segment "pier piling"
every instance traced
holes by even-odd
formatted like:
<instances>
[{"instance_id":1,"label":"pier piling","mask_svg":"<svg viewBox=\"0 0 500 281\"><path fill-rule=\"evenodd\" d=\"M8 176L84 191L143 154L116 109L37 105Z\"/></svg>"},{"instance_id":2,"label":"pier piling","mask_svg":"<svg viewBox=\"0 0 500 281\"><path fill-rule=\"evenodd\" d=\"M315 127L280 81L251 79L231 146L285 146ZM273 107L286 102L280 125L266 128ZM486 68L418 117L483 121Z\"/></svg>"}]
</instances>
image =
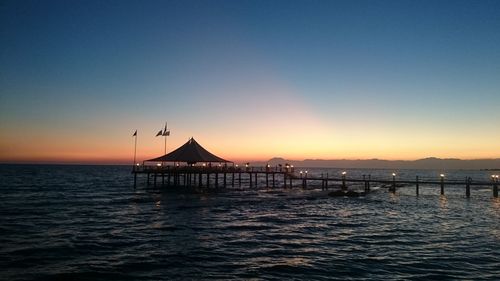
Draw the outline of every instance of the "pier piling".
<instances>
[{"instance_id":1,"label":"pier piling","mask_svg":"<svg viewBox=\"0 0 500 281\"><path fill-rule=\"evenodd\" d=\"M493 186L493 196L494 198L498 198L498 178L496 178Z\"/></svg>"},{"instance_id":2,"label":"pier piling","mask_svg":"<svg viewBox=\"0 0 500 281\"><path fill-rule=\"evenodd\" d=\"M440 180L440 194L443 195L444 195L444 177L445 176L441 175Z\"/></svg>"},{"instance_id":3,"label":"pier piling","mask_svg":"<svg viewBox=\"0 0 500 281\"><path fill-rule=\"evenodd\" d=\"M390 189L391 192L394 193L396 192L396 175L393 173L392 187Z\"/></svg>"}]
</instances>

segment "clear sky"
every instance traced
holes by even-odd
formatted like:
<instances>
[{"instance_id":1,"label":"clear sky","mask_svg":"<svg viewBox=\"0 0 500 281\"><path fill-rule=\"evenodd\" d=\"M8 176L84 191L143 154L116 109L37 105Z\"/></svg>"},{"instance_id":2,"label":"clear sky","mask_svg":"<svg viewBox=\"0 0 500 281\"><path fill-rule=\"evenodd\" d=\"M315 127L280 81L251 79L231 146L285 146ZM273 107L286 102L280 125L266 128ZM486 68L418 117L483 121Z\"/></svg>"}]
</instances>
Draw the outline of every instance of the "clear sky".
<instances>
[{"instance_id":1,"label":"clear sky","mask_svg":"<svg viewBox=\"0 0 500 281\"><path fill-rule=\"evenodd\" d=\"M500 1L184 1L118 1L0 1L0 162L52 162L127 163L132 161L134 142L132 134L138 128L138 156L139 160L163 154L163 139L154 136L168 120L171 133L168 142L169 151L193 137L201 144L219 156L235 161L265 159L277 156L293 159L315 158L332 159L414 159L427 157L500 158Z\"/></svg>"}]
</instances>

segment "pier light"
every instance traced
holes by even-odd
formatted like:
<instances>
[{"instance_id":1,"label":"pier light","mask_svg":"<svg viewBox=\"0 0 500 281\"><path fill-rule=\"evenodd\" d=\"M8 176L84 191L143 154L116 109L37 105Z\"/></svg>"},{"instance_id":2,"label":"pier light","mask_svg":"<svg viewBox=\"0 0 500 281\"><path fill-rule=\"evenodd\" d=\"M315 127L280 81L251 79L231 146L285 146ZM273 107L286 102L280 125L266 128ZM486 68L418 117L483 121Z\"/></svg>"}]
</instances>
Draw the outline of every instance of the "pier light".
<instances>
[{"instance_id":1,"label":"pier light","mask_svg":"<svg viewBox=\"0 0 500 281\"><path fill-rule=\"evenodd\" d=\"M305 173L307 174L308 172L306 169Z\"/></svg>"},{"instance_id":2,"label":"pier light","mask_svg":"<svg viewBox=\"0 0 500 281\"><path fill-rule=\"evenodd\" d=\"M136 163L136 166L140 166L140 163Z\"/></svg>"},{"instance_id":3,"label":"pier light","mask_svg":"<svg viewBox=\"0 0 500 281\"><path fill-rule=\"evenodd\" d=\"M293 168L295 166L292 165L289 167Z\"/></svg>"},{"instance_id":4,"label":"pier light","mask_svg":"<svg viewBox=\"0 0 500 281\"><path fill-rule=\"evenodd\" d=\"M157 163L157 166L160 167L163 165L161 163Z\"/></svg>"},{"instance_id":5,"label":"pier light","mask_svg":"<svg viewBox=\"0 0 500 281\"><path fill-rule=\"evenodd\" d=\"M202 166L205 167L206 165L206 163L203 163Z\"/></svg>"},{"instance_id":6,"label":"pier light","mask_svg":"<svg viewBox=\"0 0 500 281\"><path fill-rule=\"evenodd\" d=\"M303 174L303 171L300 171L300 174Z\"/></svg>"},{"instance_id":7,"label":"pier light","mask_svg":"<svg viewBox=\"0 0 500 281\"><path fill-rule=\"evenodd\" d=\"M240 165L236 164L235 167L238 167Z\"/></svg>"},{"instance_id":8,"label":"pier light","mask_svg":"<svg viewBox=\"0 0 500 281\"><path fill-rule=\"evenodd\" d=\"M440 174L440 177L443 178L446 176L444 174Z\"/></svg>"},{"instance_id":9,"label":"pier light","mask_svg":"<svg viewBox=\"0 0 500 281\"><path fill-rule=\"evenodd\" d=\"M246 162L245 167L248 168L249 166L248 162L247 164Z\"/></svg>"},{"instance_id":10,"label":"pier light","mask_svg":"<svg viewBox=\"0 0 500 281\"><path fill-rule=\"evenodd\" d=\"M345 176L347 172L345 171L343 171L342 174L343 175Z\"/></svg>"},{"instance_id":11,"label":"pier light","mask_svg":"<svg viewBox=\"0 0 500 281\"><path fill-rule=\"evenodd\" d=\"M177 163L176 166L179 167L179 163Z\"/></svg>"},{"instance_id":12,"label":"pier light","mask_svg":"<svg viewBox=\"0 0 500 281\"><path fill-rule=\"evenodd\" d=\"M219 162L218 166L221 167L221 164Z\"/></svg>"},{"instance_id":13,"label":"pier light","mask_svg":"<svg viewBox=\"0 0 500 281\"><path fill-rule=\"evenodd\" d=\"M392 173L392 176L395 177L396 175L396 173Z\"/></svg>"}]
</instances>

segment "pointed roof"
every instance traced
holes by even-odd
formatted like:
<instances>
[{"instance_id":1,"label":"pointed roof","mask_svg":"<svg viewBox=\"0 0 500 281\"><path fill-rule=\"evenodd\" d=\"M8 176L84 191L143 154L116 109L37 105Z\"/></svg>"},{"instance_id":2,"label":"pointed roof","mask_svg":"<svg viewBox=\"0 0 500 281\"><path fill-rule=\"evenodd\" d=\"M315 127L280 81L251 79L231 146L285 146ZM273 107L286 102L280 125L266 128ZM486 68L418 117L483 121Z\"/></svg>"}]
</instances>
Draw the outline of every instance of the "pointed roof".
<instances>
[{"instance_id":1,"label":"pointed roof","mask_svg":"<svg viewBox=\"0 0 500 281\"><path fill-rule=\"evenodd\" d=\"M211 153L204 148L195 141L194 138L190 138L188 142L183 145L175 150L163 156L147 160L145 161L158 162L185 162L189 163L206 162L212 162L227 163L232 162L224 159L223 159Z\"/></svg>"}]
</instances>

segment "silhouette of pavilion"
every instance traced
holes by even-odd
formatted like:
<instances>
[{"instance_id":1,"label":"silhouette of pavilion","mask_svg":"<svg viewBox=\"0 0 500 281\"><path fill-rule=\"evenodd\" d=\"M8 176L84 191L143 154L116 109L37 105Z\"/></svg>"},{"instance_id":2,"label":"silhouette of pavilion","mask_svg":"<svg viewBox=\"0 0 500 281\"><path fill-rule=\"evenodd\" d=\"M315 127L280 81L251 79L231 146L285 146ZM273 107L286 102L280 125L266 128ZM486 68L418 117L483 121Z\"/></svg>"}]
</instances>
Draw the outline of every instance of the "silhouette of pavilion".
<instances>
[{"instance_id":1,"label":"silhouette of pavilion","mask_svg":"<svg viewBox=\"0 0 500 281\"><path fill-rule=\"evenodd\" d=\"M211 153L201 146L194 138L190 138L186 143L175 150L169 153L162 156L144 161L145 162L169 162L186 163L189 165L195 164L200 162L203 163L234 163L231 161L226 160Z\"/></svg>"}]
</instances>

